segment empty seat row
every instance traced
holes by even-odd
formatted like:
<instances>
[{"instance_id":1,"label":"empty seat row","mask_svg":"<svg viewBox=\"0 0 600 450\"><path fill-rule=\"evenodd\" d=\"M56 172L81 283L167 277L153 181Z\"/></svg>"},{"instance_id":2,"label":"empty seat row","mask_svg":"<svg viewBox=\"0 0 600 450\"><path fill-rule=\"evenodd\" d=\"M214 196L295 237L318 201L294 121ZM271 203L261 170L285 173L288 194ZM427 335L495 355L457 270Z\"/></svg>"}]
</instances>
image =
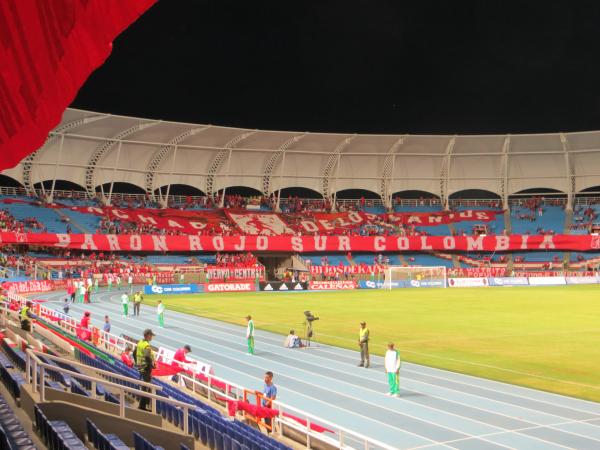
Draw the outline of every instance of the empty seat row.
<instances>
[{"instance_id":1,"label":"empty seat row","mask_svg":"<svg viewBox=\"0 0 600 450\"><path fill-rule=\"evenodd\" d=\"M19 450L33 450L37 448L35 446L10 407L6 402L4 398L0 396L0 448L3 448Z\"/></svg>"},{"instance_id":2,"label":"empty seat row","mask_svg":"<svg viewBox=\"0 0 600 450\"><path fill-rule=\"evenodd\" d=\"M62 421L52 421L48 419L38 406L34 406L34 420L36 429L43 441L49 450L87 450L83 442L77 436L66 422Z\"/></svg>"},{"instance_id":3,"label":"empty seat row","mask_svg":"<svg viewBox=\"0 0 600 450\"><path fill-rule=\"evenodd\" d=\"M163 450L163 448L159 446L156 446L151 443L138 433L134 432L133 434L134 438L134 446L135 450Z\"/></svg>"},{"instance_id":4,"label":"empty seat row","mask_svg":"<svg viewBox=\"0 0 600 450\"><path fill-rule=\"evenodd\" d=\"M16 367L18 367L21 371L25 371L26 361L26 357L23 351L19 349L11 347L4 338L1 345L4 352Z\"/></svg>"},{"instance_id":5,"label":"empty seat row","mask_svg":"<svg viewBox=\"0 0 600 450\"><path fill-rule=\"evenodd\" d=\"M87 435L88 439L97 450L129 450L129 447L117 436L113 434L105 434L88 418L86 422Z\"/></svg>"},{"instance_id":6,"label":"empty seat row","mask_svg":"<svg viewBox=\"0 0 600 450\"><path fill-rule=\"evenodd\" d=\"M21 373L10 370L0 364L0 378L13 397L14 399L20 398L20 386L25 383L25 379Z\"/></svg>"}]
</instances>

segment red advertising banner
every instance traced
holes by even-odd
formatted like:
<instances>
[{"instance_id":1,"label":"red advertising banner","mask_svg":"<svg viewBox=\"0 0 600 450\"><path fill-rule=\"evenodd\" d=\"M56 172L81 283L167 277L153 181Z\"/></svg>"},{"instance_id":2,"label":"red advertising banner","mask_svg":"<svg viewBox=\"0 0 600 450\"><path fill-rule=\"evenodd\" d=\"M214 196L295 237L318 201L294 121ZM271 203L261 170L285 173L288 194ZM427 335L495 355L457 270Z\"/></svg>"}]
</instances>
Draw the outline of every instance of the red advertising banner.
<instances>
[{"instance_id":1,"label":"red advertising banner","mask_svg":"<svg viewBox=\"0 0 600 450\"><path fill-rule=\"evenodd\" d=\"M204 286L204 291L209 293L226 292L245 292L256 291L256 285L252 282L226 282L222 283L206 283Z\"/></svg>"},{"instance_id":2,"label":"red advertising banner","mask_svg":"<svg viewBox=\"0 0 600 450\"><path fill-rule=\"evenodd\" d=\"M16 293L36 293L47 292L51 291L55 289L55 285L53 281L49 280L30 280L32 281L12 282L5 282L1 286L9 292Z\"/></svg>"},{"instance_id":3,"label":"red advertising banner","mask_svg":"<svg viewBox=\"0 0 600 450\"><path fill-rule=\"evenodd\" d=\"M377 274L384 273L385 267L380 265L367 265L362 264L358 265L348 266L343 265L333 266L318 266L310 265L310 271L311 275L318 275L333 276L337 274L369 274L373 273Z\"/></svg>"},{"instance_id":4,"label":"red advertising banner","mask_svg":"<svg viewBox=\"0 0 600 450\"><path fill-rule=\"evenodd\" d=\"M557 235L463 236L263 236L207 236L185 235L170 236L156 235L104 235L0 232L0 244L32 245L97 251L150 251L159 252L180 251L241 252L246 251L317 252L412 252L445 250L466 251L501 251L556 250L587 251L600 249L600 236L584 235Z\"/></svg>"},{"instance_id":5,"label":"red advertising banner","mask_svg":"<svg viewBox=\"0 0 600 450\"><path fill-rule=\"evenodd\" d=\"M475 267L471 268L452 268L448 270L449 276L460 277L504 277L507 271L506 267Z\"/></svg>"},{"instance_id":6,"label":"red advertising banner","mask_svg":"<svg viewBox=\"0 0 600 450\"><path fill-rule=\"evenodd\" d=\"M249 266L246 267L237 265L233 267L213 266L207 266L205 270L207 277L211 280L215 280L219 279L224 280L254 280L258 277L259 280L264 280L264 267L259 265Z\"/></svg>"},{"instance_id":7,"label":"red advertising banner","mask_svg":"<svg viewBox=\"0 0 600 450\"><path fill-rule=\"evenodd\" d=\"M355 289L358 287L354 281L310 281L309 286L309 290L348 290Z\"/></svg>"}]
</instances>

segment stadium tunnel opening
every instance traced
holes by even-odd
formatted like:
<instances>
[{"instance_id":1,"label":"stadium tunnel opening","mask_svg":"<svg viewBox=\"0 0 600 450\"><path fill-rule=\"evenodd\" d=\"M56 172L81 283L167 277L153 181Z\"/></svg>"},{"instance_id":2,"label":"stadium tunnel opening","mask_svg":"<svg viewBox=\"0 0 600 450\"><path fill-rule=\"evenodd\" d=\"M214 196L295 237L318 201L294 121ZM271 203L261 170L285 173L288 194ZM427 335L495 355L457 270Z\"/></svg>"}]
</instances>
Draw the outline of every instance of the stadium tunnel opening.
<instances>
[{"instance_id":1,"label":"stadium tunnel opening","mask_svg":"<svg viewBox=\"0 0 600 450\"><path fill-rule=\"evenodd\" d=\"M113 183L105 183L101 185L96 186L95 190L98 193L104 192L104 194L108 194L111 190L111 184L113 185L112 189L112 193L127 194L146 194L146 191L142 188L138 186L131 183L123 182L115 182Z\"/></svg>"},{"instance_id":2,"label":"stadium tunnel opening","mask_svg":"<svg viewBox=\"0 0 600 450\"><path fill-rule=\"evenodd\" d=\"M509 195L509 199L537 196L542 196L548 198L567 198L567 194L565 192L551 188L547 188L539 187L537 188L532 188L521 190Z\"/></svg>"},{"instance_id":3,"label":"stadium tunnel opening","mask_svg":"<svg viewBox=\"0 0 600 450\"><path fill-rule=\"evenodd\" d=\"M5 175L0 175L0 186L3 187L9 187L22 188L24 187L20 182L13 178L9 176Z\"/></svg>"},{"instance_id":4,"label":"stadium tunnel opening","mask_svg":"<svg viewBox=\"0 0 600 450\"><path fill-rule=\"evenodd\" d=\"M477 200L494 199L501 199L500 195L494 192L486 190L480 189L464 189L450 194L449 199L473 199Z\"/></svg>"},{"instance_id":5,"label":"stadium tunnel opening","mask_svg":"<svg viewBox=\"0 0 600 450\"><path fill-rule=\"evenodd\" d=\"M379 194L369 190L363 189L346 189L337 191L336 196L337 199L357 199L361 198L370 199L381 199L381 196Z\"/></svg>"},{"instance_id":6,"label":"stadium tunnel opening","mask_svg":"<svg viewBox=\"0 0 600 450\"><path fill-rule=\"evenodd\" d=\"M421 199L419 198L428 199L441 199L438 195L427 191L419 190L405 190L403 191L399 191L392 194L392 199L398 199L396 198L405 199Z\"/></svg>"},{"instance_id":7,"label":"stadium tunnel opening","mask_svg":"<svg viewBox=\"0 0 600 450\"><path fill-rule=\"evenodd\" d=\"M296 197L300 198L315 199L322 199L323 195L319 192L315 190L309 188L301 187L287 187L289 188L284 188L279 191L275 191L274 194L278 196L281 192L281 198Z\"/></svg>"},{"instance_id":8,"label":"stadium tunnel opening","mask_svg":"<svg viewBox=\"0 0 600 450\"><path fill-rule=\"evenodd\" d=\"M597 186L592 186L581 190L577 192L576 197L596 197L600 196L600 185L595 185Z\"/></svg>"},{"instance_id":9,"label":"stadium tunnel opening","mask_svg":"<svg viewBox=\"0 0 600 450\"><path fill-rule=\"evenodd\" d=\"M188 196L205 196L206 194L201 190L196 187L190 185L184 184L171 184L169 188L168 184L154 190L154 195L166 195L168 190L169 195Z\"/></svg>"},{"instance_id":10,"label":"stadium tunnel opening","mask_svg":"<svg viewBox=\"0 0 600 450\"><path fill-rule=\"evenodd\" d=\"M66 180L59 179L55 180L46 180L34 184L34 189L42 189L42 185L44 190L48 191L52 189L54 182L54 190L59 190L85 192L85 188L79 184Z\"/></svg>"},{"instance_id":11,"label":"stadium tunnel opening","mask_svg":"<svg viewBox=\"0 0 600 450\"><path fill-rule=\"evenodd\" d=\"M263 194L262 192L254 188L246 186L232 186L224 188L218 191L219 195L222 195L224 190L226 195L239 195L243 197L249 197L262 196Z\"/></svg>"}]
</instances>

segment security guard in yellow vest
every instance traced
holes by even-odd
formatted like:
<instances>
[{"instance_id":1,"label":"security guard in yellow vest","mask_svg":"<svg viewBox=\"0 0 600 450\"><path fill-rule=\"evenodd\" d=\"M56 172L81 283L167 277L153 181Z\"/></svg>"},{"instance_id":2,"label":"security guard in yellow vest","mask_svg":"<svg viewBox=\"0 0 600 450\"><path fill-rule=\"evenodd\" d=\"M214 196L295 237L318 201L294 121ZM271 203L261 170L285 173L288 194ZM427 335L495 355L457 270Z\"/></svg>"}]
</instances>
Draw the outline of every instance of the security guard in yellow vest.
<instances>
[{"instance_id":1,"label":"security guard in yellow vest","mask_svg":"<svg viewBox=\"0 0 600 450\"><path fill-rule=\"evenodd\" d=\"M370 361L368 344L369 340L369 330L366 326L366 322L362 321L360 324L358 345L360 346L361 352L361 361L358 367L363 367L368 368L370 365Z\"/></svg>"},{"instance_id":2,"label":"security guard in yellow vest","mask_svg":"<svg viewBox=\"0 0 600 450\"><path fill-rule=\"evenodd\" d=\"M146 329L143 334L143 339L138 342L135 351L135 358L136 366L139 372L141 380L150 384L152 380L152 371L155 367L155 356L150 343L152 339L155 335L151 329ZM150 410L149 406L151 404L150 399L146 397L142 397L140 400L139 409L146 410ZM149 391L146 387L141 389L145 391Z\"/></svg>"},{"instance_id":3,"label":"security guard in yellow vest","mask_svg":"<svg viewBox=\"0 0 600 450\"><path fill-rule=\"evenodd\" d=\"M21 329L28 332L31 332L31 320L32 316L31 309L32 304L31 301L27 301L25 306L20 310L19 314L21 326Z\"/></svg>"}]
</instances>

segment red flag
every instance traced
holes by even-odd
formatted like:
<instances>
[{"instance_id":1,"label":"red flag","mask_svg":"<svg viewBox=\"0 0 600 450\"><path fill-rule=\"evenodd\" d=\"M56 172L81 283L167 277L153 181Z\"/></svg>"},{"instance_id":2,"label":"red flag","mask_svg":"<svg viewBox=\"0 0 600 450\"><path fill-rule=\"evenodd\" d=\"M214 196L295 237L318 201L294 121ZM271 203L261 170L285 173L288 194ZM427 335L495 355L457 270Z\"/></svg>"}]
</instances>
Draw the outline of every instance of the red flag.
<instances>
[{"instance_id":1,"label":"red flag","mask_svg":"<svg viewBox=\"0 0 600 450\"><path fill-rule=\"evenodd\" d=\"M50 130L60 122L62 115L92 71L99 67L110 54L113 40L157 0L20 0L0 2L0 156L0 170L13 167L26 156L42 146Z\"/></svg>"}]
</instances>

